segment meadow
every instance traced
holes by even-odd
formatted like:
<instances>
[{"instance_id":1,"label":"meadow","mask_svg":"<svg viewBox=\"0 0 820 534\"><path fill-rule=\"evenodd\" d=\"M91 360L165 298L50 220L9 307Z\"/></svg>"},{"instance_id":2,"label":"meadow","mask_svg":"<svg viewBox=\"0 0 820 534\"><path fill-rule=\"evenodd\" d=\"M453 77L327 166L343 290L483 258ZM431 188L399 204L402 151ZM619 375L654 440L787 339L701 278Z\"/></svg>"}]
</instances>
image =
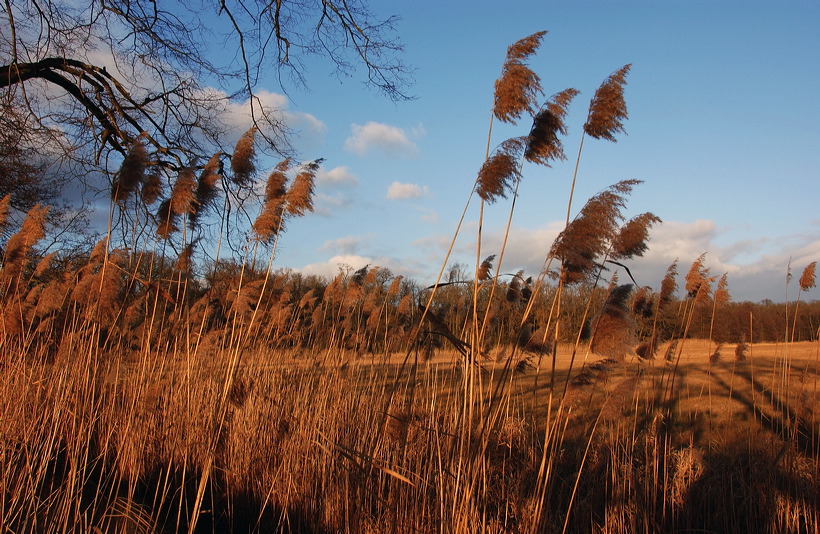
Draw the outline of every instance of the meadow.
<instances>
[{"instance_id":1,"label":"meadow","mask_svg":"<svg viewBox=\"0 0 820 534\"><path fill-rule=\"evenodd\" d=\"M479 203L475 269L443 262L437 281L423 285L377 266L341 269L332 280L274 268L277 244L286 226L312 210L313 180L321 161L297 165L286 158L271 171L240 256L193 263L203 219L220 216L221 184L252 191L255 173L254 129L244 135L223 169L224 154L178 173L168 195L143 145L136 141L111 184L111 224L105 237L83 254L40 253L48 207L34 206L12 231L8 196L0 202L0 228L8 229L0 275L0 522L4 532L488 532L817 532L820 527L820 422L818 418L820 359L817 303L796 301L773 306L731 303L727 276L712 275L704 253L686 271L674 261L656 289L619 280L647 249L650 229L661 220L650 212L626 218L627 197L640 181L623 180L594 195L573 217L573 198L568 199L565 229L545 253L544 270L531 274L503 270L504 250L482 251L481 220L494 203L509 199L512 219L523 160L544 165L563 156L564 115L577 91L567 88L539 106L540 82L525 62L540 44L541 32L512 45L495 88L494 120L515 123L523 114L534 119L529 133L489 148L463 212ZM608 76L593 96L583 135L610 142L624 129L627 65ZM801 294L815 285L816 262L806 265L797 283Z\"/></svg>"}]
</instances>

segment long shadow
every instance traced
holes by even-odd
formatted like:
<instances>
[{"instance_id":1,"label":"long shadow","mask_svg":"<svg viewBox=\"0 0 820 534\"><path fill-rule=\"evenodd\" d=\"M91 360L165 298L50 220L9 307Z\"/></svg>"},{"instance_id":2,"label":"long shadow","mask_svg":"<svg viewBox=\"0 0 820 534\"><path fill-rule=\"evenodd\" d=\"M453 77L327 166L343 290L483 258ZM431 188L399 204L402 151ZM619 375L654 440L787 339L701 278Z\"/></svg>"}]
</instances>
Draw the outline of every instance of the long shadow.
<instances>
[{"instance_id":1,"label":"long shadow","mask_svg":"<svg viewBox=\"0 0 820 534\"><path fill-rule=\"evenodd\" d=\"M727 391L732 390L732 397L742 404L751 413L757 418L763 428L779 436L787 436L791 429L795 430L795 443L800 451L816 461L820 455L820 428L799 415L794 409L772 391L753 378L750 369L734 369L734 375L745 379L749 386L765 400L773 413L768 413L754 401L713 373L711 378Z\"/></svg>"}]
</instances>

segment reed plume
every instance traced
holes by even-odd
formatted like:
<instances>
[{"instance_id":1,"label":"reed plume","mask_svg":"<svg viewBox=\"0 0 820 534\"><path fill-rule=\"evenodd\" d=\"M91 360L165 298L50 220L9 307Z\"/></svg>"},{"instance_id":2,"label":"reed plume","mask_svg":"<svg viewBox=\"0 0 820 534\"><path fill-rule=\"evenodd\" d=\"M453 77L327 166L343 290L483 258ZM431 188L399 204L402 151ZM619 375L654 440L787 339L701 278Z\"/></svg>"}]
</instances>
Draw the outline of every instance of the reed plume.
<instances>
[{"instance_id":1,"label":"reed plume","mask_svg":"<svg viewBox=\"0 0 820 534\"><path fill-rule=\"evenodd\" d=\"M485 281L491 279L491 273L493 262L497 255L490 255L482 261L479 268L477 272L477 277L479 281Z\"/></svg>"},{"instance_id":2,"label":"reed plume","mask_svg":"<svg viewBox=\"0 0 820 534\"><path fill-rule=\"evenodd\" d=\"M10 193L3 197L0 201L0 230L2 230L5 225L10 209L11 197Z\"/></svg>"},{"instance_id":3,"label":"reed plume","mask_svg":"<svg viewBox=\"0 0 820 534\"><path fill-rule=\"evenodd\" d=\"M548 32L540 31L516 42L508 48L501 75L495 82L495 89L493 114L498 120L508 123L514 123L525 112L532 113L536 106L537 97L542 93L539 77L527 66L526 61L540 46L543 36Z\"/></svg>"},{"instance_id":4,"label":"reed plume","mask_svg":"<svg viewBox=\"0 0 820 534\"><path fill-rule=\"evenodd\" d=\"M268 243L284 230L284 219L286 207L287 183L287 178L286 174L290 167L291 160L287 158L275 166L266 183L263 208L253 224L252 230L257 240Z\"/></svg>"},{"instance_id":5,"label":"reed plume","mask_svg":"<svg viewBox=\"0 0 820 534\"><path fill-rule=\"evenodd\" d=\"M171 199L166 199L161 203L157 213L157 229L156 233L158 237L167 240L175 232L179 230L177 223L178 216L171 208Z\"/></svg>"},{"instance_id":6,"label":"reed plume","mask_svg":"<svg viewBox=\"0 0 820 534\"><path fill-rule=\"evenodd\" d=\"M630 284L616 286L609 294L601 311L593 321L593 334L590 343L590 350L598 355L615 359L622 362L627 354L631 352L637 343L637 324L631 314L627 302L634 286Z\"/></svg>"},{"instance_id":7,"label":"reed plume","mask_svg":"<svg viewBox=\"0 0 820 534\"><path fill-rule=\"evenodd\" d=\"M720 278L714 293L714 302L716 308L722 306L726 304L730 301L731 297L728 290L728 284L727 273L724 273Z\"/></svg>"},{"instance_id":8,"label":"reed plume","mask_svg":"<svg viewBox=\"0 0 820 534\"><path fill-rule=\"evenodd\" d=\"M623 225L613 241L612 246L611 256L616 259L621 258L631 258L636 256L641 257L648 248L647 242L648 238L649 230L653 225L661 222L660 218L651 213L647 212L633 218Z\"/></svg>"},{"instance_id":9,"label":"reed plume","mask_svg":"<svg viewBox=\"0 0 820 534\"><path fill-rule=\"evenodd\" d=\"M709 357L710 364L716 364L720 362L722 358L720 351L722 347L722 343L717 343L715 349Z\"/></svg>"},{"instance_id":10,"label":"reed plume","mask_svg":"<svg viewBox=\"0 0 820 534\"><path fill-rule=\"evenodd\" d=\"M564 282L569 284L579 282L591 275L596 264L596 259L606 253L611 242L616 236L618 222L622 219L621 210L625 205L625 196L629 194L634 186L642 182L638 180L624 180L612 186L590 198L577 216L556 239L552 247L551 254L562 261L562 275Z\"/></svg>"},{"instance_id":11,"label":"reed plume","mask_svg":"<svg viewBox=\"0 0 820 534\"><path fill-rule=\"evenodd\" d=\"M291 165L291 158L286 158L275 166L273 170L270 174L266 183L264 198L265 202L285 196L287 192L287 173Z\"/></svg>"},{"instance_id":12,"label":"reed plume","mask_svg":"<svg viewBox=\"0 0 820 534\"><path fill-rule=\"evenodd\" d=\"M746 353L748 349L748 345L743 338L737 345L735 349L735 360L738 362L742 362L746 361L747 357Z\"/></svg>"},{"instance_id":13,"label":"reed plume","mask_svg":"<svg viewBox=\"0 0 820 534\"><path fill-rule=\"evenodd\" d=\"M799 284L801 291L805 292L815 287L816 283L816 266L818 262L814 261L807 265L802 274L799 280Z\"/></svg>"},{"instance_id":14,"label":"reed plume","mask_svg":"<svg viewBox=\"0 0 820 534\"><path fill-rule=\"evenodd\" d=\"M186 273L190 272L192 265L192 258L194 249L197 241L195 240L183 247L182 253L180 253L174 266L174 270L178 272Z\"/></svg>"},{"instance_id":15,"label":"reed plume","mask_svg":"<svg viewBox=\"0 0 820 534\"><path fill-rule=\"evenodd\" d=\"M512 189L521 176L519 162L521 153L524 148L525 138L513 138L504 141L494 153L484 163L479 171L475 190L482 200L488 203L493 203L499 198L507 198L508 191Z\"/></svg>"},{"instance_id":16,"label":"reed plume","mask_svg":"<svg viewBox=\"0 0 820 534\"><path fill-rule=\"evenodd\" d=\"M595 92L590 104L587 120L584 126L584 132L591 137L598 139L604 139L615 142L615 134L625 132L622 120L628 118L627 109L624 97L624 87L626 83L626 77L632 65L628 64L609 76Z\"/></svg>"},{"instance_id":17,"label":"reed plume","mask_svg":"<svg viewBox=\"0 0 820 534\"><path fill-rule=\"evenodd\" d=\"M545 106L535 115L524 153L525 160L549 166L550 161L566 159L559 135L567 135L567 128L564 121L571 100L580 92L575 89L569 88L551 97Z\"/></svg>"},{"instance_id":18,"label":"reed plume","mask_svg":"<svg viewBox=\"0 0 820 534\"><path fill-rule=\"evenodd\" d=\"M513 276L508 284L506 292L505 297L507 301L513 303L518 302L522 300L522 293L521 289L522 285L523 269Z\"/></svg>"},{"instance_id":19,"label":"reed plume","mask_svg":"<svg viewBox=\"0 0 820 534\"><path fill-rule=\"evenodd\" d=\"M218 196L217 184L222 177L222 167L221 154L217 153L212 156L203 168L198 180L195 193L196 203L193 204L194 208L189 220L191 227L194 227L199 218L211 207Z\"/></svg>"},{"instance_id":20,"label":"reed plume","mask_svg":"<svg viewBox=\"0 0 820 534\"><path fill-rule=\"evenodd\" d=\"M284 223L285 201L284 197L279 197L270 200L265 203L260 213L252 225L252 230L257 240L267 243L271 242L274 238L284 230Z\"/></svg>"},{"instance_id":21,"label":"reed plume","mask_svg":"<svg viewBox=\"0 0 820 534\"><path fill-rule=\"evenodd\" d=\"M800 293L798 293L797 300L795 307L792 328L792 342L794 339L797 328L797 323L798 311L800 303L800 297L802 292L806 292L815 286L815 280L816 260L807 265L804 269L799 280Z\"/></svg>"},{"instance_id":22,"label":"reed plume","mask_svg":"<svg viewBox=\"0 0 820 534\"><path fill-rule=\"evenodd\" d=\"M307 163L303 165L300 171L296 176L287 192L286 197L287 204L286 207L288 214L294 216L302 216L307 212L313 212L313 200L315 176L323 159L319 159Z\"/></svg>"},{"instance_id":23,"label":"reed plume","mask_svg":"<svg viewBox=\"0 0 820 534\"><path fill-rule=\"evenodd\" d=\"M715 279L709 277L709 269L704 267L706 253L703 253L693 262L685 278L685 290L687 291L689 298L693 298L697 304L705 303L709 299L711 292L710 282Z\"/></svg>"},{"instance_id":24,"label":"reed plume","mask_svg":"<svg viewBox=\"0 0 820 534\"><path fill-rule=\"evenodd\" d=\"M0 273L0 286L7 286L11 292L15 289L18 278L23 270L32 247L45 236L45 220L50 207L36 204L27 213L20 230L8 239L3 262L3 267Z\"/></svg>"},{"instance_id":25,"label":"reed plume","mask_svg":"<svg viewBox=\"0 0 820 534\"><path fill-rule=\"evenodd\" d=\"M196 192L198 185L193 169L189 168L185 168L180 171L171 193L170 202L170 208L172 212L179 215L186 214L193 214L195 210L196 198Z\"/></svg>"},{"instance_id":26,"label":"reed plume","mask_svg":"<svg viewBox=\"0 0 820 534\"><path fill-rule=\"evenodd\" d=\"M256 128L252 127L240 137L235 147L231 160L231 168L233 175L233 182L240 186L248 184L251 180L256 171L255 136L256 132Z\"/></svg>"},{"instance_id":27,"label":"reed plume","mask_svg":"<svg viewBox=\"0 0 820 534\"><path fill-rule=\"evenodd\" d=\"M634 314L646 317L651 317L653 314L653 301L651 293L651 288L648 286L641 286L635 293L632 303L632 310Z\"/></svg>"},{"instance_id":28,"label":"reed plume","mask_svg":"<svg viewBox=\"0 0 820 534\"><path fill-rule=\"evenodd\" d=\"M163 193L162 174L161 169L157 166L152 166L148 171L141 187L141 196L142 200L145 205L152 205L161 197Z\"/></svg>"},{"instance_id":29,"label":"reed plume","mask_svg":"<svg viewBox=\"0 0 820 534\"><path fill-rule=\"evenodd\" d=\"M118 173L112 184L112 200L116 203L122 205L140 186L144 181L146 176L145 171L149 163L149 155L140 137L133 143L124 158Z\"/></svg>"},{"instance_id":30,"label":"reed plume","mask_svg":"<svg viewBox=\"0 0 820 534\"><path fill-rule=\"evenodd\" d=\"M33 272L33 277L38 278L42 277L45 272L50 268L53 260L57 256L58 251L53 251L42 258L38 263Z\"/></svg>"},{"instance_id":31,"label":"reed plume","mask_svg":"<svg viewBox=\"0 0 820 534\"><path fill-rule=\"evenodd\" d=\"M670 303L678 288L676 278L678 274L677 266L678 262L677 257L669 266L661 283L661 287L658 302L658 311Z\"/></svg>"}]
</instances>

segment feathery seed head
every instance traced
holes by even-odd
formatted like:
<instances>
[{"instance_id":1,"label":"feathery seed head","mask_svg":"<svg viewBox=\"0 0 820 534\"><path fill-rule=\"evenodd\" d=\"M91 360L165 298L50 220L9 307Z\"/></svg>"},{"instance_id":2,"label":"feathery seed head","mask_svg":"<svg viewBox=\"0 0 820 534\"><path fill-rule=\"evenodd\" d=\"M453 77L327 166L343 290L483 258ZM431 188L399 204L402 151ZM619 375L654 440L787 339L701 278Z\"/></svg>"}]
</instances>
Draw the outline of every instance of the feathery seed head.
<instances>
[{"instance_id":1,"label":"feathery seed head","mask_svg":"<svg viewBox=\"0 0 820 534\"><path fill-rule=\"evenodd\" d=\"M534 53L540 45L542 39L546 32L541 31L520 40L509 47L507 52L507 56L503 66L501 75L495 82L494 106L493 111L495 117L502 122L513 123L525 112L532 112L536 105L536 100L541 92L540 78L525 64L526 59Z\"/></svg>"},{"instance_id":2,"label":"feathery seed head","mask_svg":"<svg viewBox=\"0 0 820 534\"><path fill-rule=\"evenodd\" d=\"M177 220L178 216L171 208L171 199L166 199L161 203L157 213L157 236L165 240L169 239L172 233L178 231Z\"/></svg>"},{"instance_id":3,"label":"feathery seed head","mask_svg":"<svg viewBox=\"0 0 820 534\"><path fill-rule=\"evenodd\" d=\"M252 230L258 241L269 243L278 235L284 231L284 221L285 201L284 197L275 197L265 203L259 215L253 223Z\"/></svg>"},{"instance_id":4,"label":"feathery seed head","mask_svg":"<svg viewBox=\"0 0 820 534\"><path fill-rule=\"evenodd\" d=\"M291 162L291 158L287 158L277 164L269 176L266 185L264 198L266 202L284 196L287 191L287 181L288 179L286 174L290 168Z\"/></svg>"},{"instance_id":5,"label":"feathery seed head","mask_svg":"<svg viewBox=\"0 0 820 534\"><path fill-rule=\"evenodd\" d=\"M520 179L519 160L521 152L524 147L524 138L512 138L503 142L493 155L486 160L479 171L476 184L476 193L487 203L493 203L499 198L507 198L507 194L513 187L516 181Z\"/></svg>"},{"instance_id":6,"label":"feathery seed head","mask_svg":"<svg viewBox=\"0 0 820 534\"><path fill-rule=\"evenodd\" d=\"M490 271L492 270L492 264L496 257L494 254L487 257L480 265L477 274L477 279L480 281L484 281L490 279L491 277Z\"/></svg>"},{"instance_id":7,"label":"feathery seed head","mask_svg":"<svg viewBox=\"0 0 820 534\"><path fill-rule=\"evenodd\" d=\"M615 142L615 133L626 133L622 121L628 117L627 109L623 94L626 83L626 77L632 65L628 64L608 77L596 91L591 102L587 120L584 126L585 133L596 139L604 139Z\"/></svg>"},{"instance_id":8,"label":"feathery seed head","mask_svg":"<svg viewBox=\"0 0 820 534\"><path fill-rule=\"evenodd\" d=\"M625 180L613 185L589 199L576 217L555 240L550 253L561 260L564 282L570 284L579 282L591 275L596 264L596 259L606 253L610 242L615 238L618 224L622 219L621 210L625 205L625 196L629 194L634 186L642 182L638 180Z\"/></svg>"},{"instance_id":9,"label":"feathery seed head","mask_svg":"<svg viewBox=\"0 0 820 534\"><path fill-rule=\"evenodd\" d=\"M10 210L11 195L10 193L3 197L0 201L0 230L4 227Z\"/></svg>"},{"instance_id":10,"label":"feathery seed head","mask_svg":"<svg viewBox=\"0 0 820 534\"><path fill-rule=\"evenodd\" d=\"M218 196L217 183L222 177L222 169L221 154L216 152L209 160L203 168L198 180L195 195L196 202L193 205L193 211L190 215L190 223L193 228L200 216L211 206Z\"/></svg>"},{"instance_id":11,"label":"feathery seed head","mask_svg":"<svg viewBox=\"0 0 820 534\"><path fill-rule=\"evenodd\" d=\"M721 306L729 302L731 298L728 290L728 286L727 273L724 273L720 278L714 293L714 305L717 307Z\"/></svg>"},{"instance_id":12,"label":"feathery seed head","mask_svg":"<svg viewBox=\"0 0 820 534\"><path fill-rule=\"evenodd\" d=\"M190 214L194 213L196 200L195 194L197 187L197 181L192 168L183 168L180 172L173 188L170 201L170 207L172 212L179 215L184 214Z\"/></svg>"},{"instance_id":13,"label":"feathery seed head","mask_svg":"<svg viewBox=\"0 0 820 534\"><path fill-rule=\"evenodd\" d=\"M671 265L667 269L665 276L662 281L660 290L658 307L662 308L671 301L672 297L677 290L677 283L676 278L678 273L677 268L678 261L677 257Z\"/></svg>"},{"instance_id":14,"label":"feathery seed head","mask_svg":"<svg viewBox=\"0 0 820 534\"><path fill-rule=\"evenodd\" d=\"M148 171L144 181L141 186L141 194L142 200L145 205L150 205L156 202L163 192L162 176L160 167L156 166L152 166Z\"/></svg>"},{"instance_id":15,"label":"feathery seed head","mask_svg":"<svg viewBox=\"0 0 820 534\"><path fill-rule=\"evenodd\" d=\"M148 153L140 137L132 144L121 165L119 172L112 185L112 200L118 204L123 204L130 196L145 180L145 170L149 163L149 158Z\"/></svg>"},{"instance_id":16,"label":"feathery seed head","mask_svg":"<svg viewBox=\"0 0 820 534\"><path fill-rule=\"evenodd\" d=\"M233 181L238 185L247 185L251 180L256 171L255 139L256 129L257 128L253 127L241 136L235 147L231 160L231 169L233 173Z\"/></svg>"},{"instance_id":17,"label":"feathery seed head","mask_svg":"<svg viewBox=\"0 0 820 534\"><path fill-rule=\"evenodd\" d=\"M533 123L528 139L524 156L528 161L549 166L550 161L566 159L559 135L567 135L567 128L564 121L569 103L579 92L571 87L553 96L544 108L538 112L534 118Z\"/></svg>"},{"instance_id":18,"label":"feathery seed head","mask_svg":"<svg viewBox=\"0 0 820 534\"><path fill-rule=\"evenodd\" d=\"M802 291L809 291L810 289L815 287L816 281L816 277L815 273L817 262L813 261L805 268L799 280L799 284Z\"/></svg>"},{"instance_id":19,"label":"feathery seed head","mask_svg":"<svg viewBox=\"0 0 820 534\"><path fill-rule=\"evenodd\" d=\"M323 160L320 159L304 164L299 172L294 179L286 195L288 214L295 216L302 216L307 212L313 212L313 198L315 177L320 165Z\"/></svg>"},{"instance_id":20,"label":"feathery seed head","mask_svg":"<svg viewBox=\"0 0 820 534\"><path fill-rule=\"evenodd\" d=\"M659 218L651 213L647 212L633 218L623 225L613 241L612 252L613 258L631 258L635 256L642 256L648 248L647 243L649 230L654 224L662 222Z\"/></svg>"}]
</instances>

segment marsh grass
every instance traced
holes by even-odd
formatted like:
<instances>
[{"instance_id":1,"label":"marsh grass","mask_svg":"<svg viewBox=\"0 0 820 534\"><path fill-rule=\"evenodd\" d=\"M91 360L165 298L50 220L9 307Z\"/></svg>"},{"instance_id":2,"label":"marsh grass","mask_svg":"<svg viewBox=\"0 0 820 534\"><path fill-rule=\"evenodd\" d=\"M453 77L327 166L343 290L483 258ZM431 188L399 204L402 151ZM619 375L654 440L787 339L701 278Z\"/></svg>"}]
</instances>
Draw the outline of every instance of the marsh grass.
<instances>
[{"instance_id":1,"label":"marsh grass","mask_svg":"<svg viewBox=\"0 0 820 534\"><path fill-rule=\"evenodd\" d=\"M544 269L533 275L503 272L504 248L483 257L478 234L475 268L468 274L455 269L426 289L381 267L342 270L330 281L272 268L278 244L288 222L312 210L313 184L321 159L293 166L287 158L273 169L264 187L253 183L257 164L253 129L242 136L233 153L181 169L154 215L149 215L164 191L136 142L112 183L112 212L134 221L128 246L118 246L113 231L82 259L36 254L46 207L35 206L6 244L0 279L3 315L0 350L0 523L7 532L478 532L501 533L722 531L816 532L820 526L819 407L820 343L796 341L799 303L785 321L786 339L777 344L754 343L754 319L750 313L747 344L712 339L729 299L727 278L712 277L701 255L686 274L684 298L677 300L677 261L670 266L658 292L621 283L606 268L640 257L657 217L649 212L625 220L626 199L638 180L624 180L600 191L571 219L573 180L565 230L545 251ZM502 142L495 154L488 151L469 196L480 196L479 222L486 207L509 197L508 235L525 160L542 164L564 157L560 138L568 132L563 120L576 89L559 92L539 109L540 79L526 64L546 33L540 32L511 45L495 90L493 118L512 123L529 113L534 121L529 135ZM200 280L193 274L203 215L218 211L223 229L230 223L217 209L218 184L237 186L243 195L259 189L259 210L238 261L217 256ZM593 97L583 135L610 140L623 131L626 66L607 78ZM801 291L815 283L813 263L800 279ZM699 323L707 324L708 339L692 339ZM138 228L139 219L156 230L156 239ZM0 202L0 220L8 210L8 197ZM223 211L238 197L225 195Z\"/></svg>"},{"instance_id":2,"label":"marsh grass","mask_svg":"<svg viewBox=\"0 0 820 534\"><path fill-rule=\"evenodd\" d=\"M778 364L783 345L755 346L754 365L717 362L707 373L706 341L690 342L679 363L675 394L668 399L662 386L669 365L631 361L590 366L589 381L572 385L560 416L561 448L554 451L546 497L537 517L537 480L544 442L538 428L548 415L547 385L540 385L535 406L530 405L532 373L505 375L508 389L499 423L487 436L473 434L467 439L482 451L477 461L482 475L468 500L453 500L458 475L447 468L453 454L466 454L460 447L460 354L447 352L411 367L402 366L400 354L372 364L362 360L318 367L295 352L246 349L229 393L225 421L217 421L228 357L202 358L185 351L110 355L105 360L88 341L78 340L72 357L37 363L15 355L2 368L3 431L3 524L14 531L92 531L151 532L187 530L192 524L199 482L211 454L213 467L197 520L197 530L359 532L455 530L454 519L466 530L491 532L560 531L661 531L704 528L730 532L770 530L810 531L817 527L817 346L800 342L790 348L797 389L779 390ZM569 372L572 345L559 348L556 370L560 378ZM486 364L485 394L490 396L503 364ZM715 401L707 412L704 384L711 384ZM381 427L381 408L389 395L387 425ZM394 395L389 394L398 372L403 385ZM660 411L658 400L672 404Z\"/></svg>"}]
</instances>

